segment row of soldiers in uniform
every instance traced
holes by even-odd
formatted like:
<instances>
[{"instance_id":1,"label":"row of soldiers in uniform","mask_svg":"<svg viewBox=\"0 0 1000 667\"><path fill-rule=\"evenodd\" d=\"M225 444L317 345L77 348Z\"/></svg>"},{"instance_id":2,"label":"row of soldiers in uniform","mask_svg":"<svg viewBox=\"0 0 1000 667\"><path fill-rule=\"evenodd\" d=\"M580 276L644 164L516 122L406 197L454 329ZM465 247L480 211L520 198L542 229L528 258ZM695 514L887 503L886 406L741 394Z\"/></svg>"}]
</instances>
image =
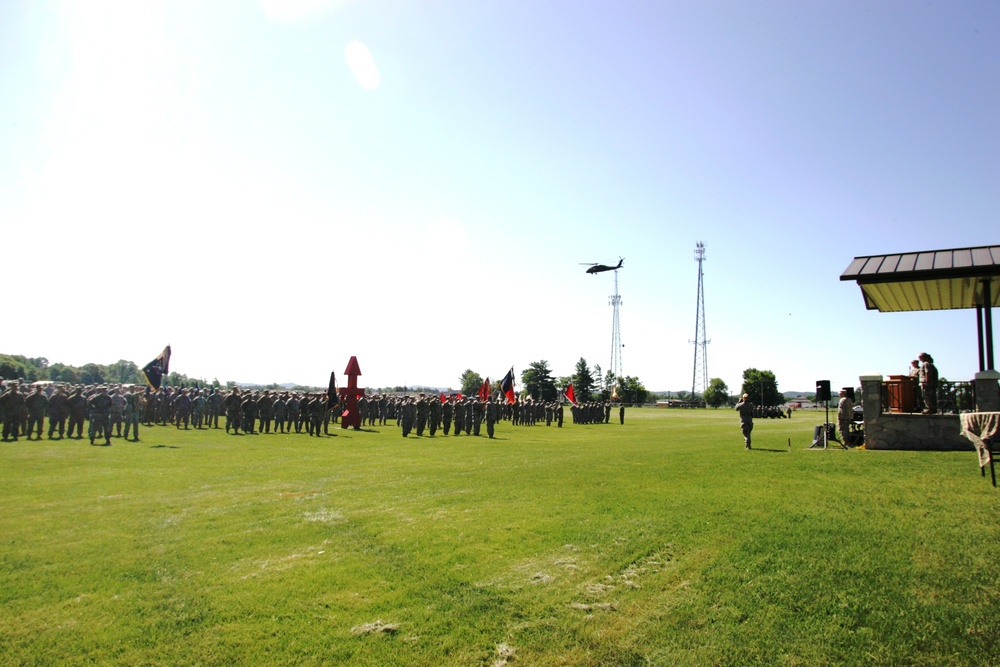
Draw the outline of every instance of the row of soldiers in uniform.
<instances>
[{"instance_id":1,"label":"row of soldiers in uniform","mask_svg":"<svg viewBox=\"0 0 1000 667\"><path fill-rule=\"evenodd\" d=\"M792 411L790 407L786 409L779 406L761 406L753 405L753 418L768 418L772 419L777 418L791 418Z\"/></svg>"},{"instance_id":2,"label":"row of soldiers in uniform","mask_svg":"<svg viewBox=\"0 0 1000 667\"><path fill-rule=\"evenodd\" d=\"M311 436L328 435L330 422L336 423L338 412L325 393L311 393L205 389L165 388L152 392L143 387L99 386L58 387L53 391L38 386L28 393L22 393L18 384L13 384L0 394L0 416L3 420L3 438L16 440L21 433L42 439L44 418L49 418L48 438L83 437L83 421L89 420L88 435L92 444L101 437L108 445L112 436L139 441L139 423L147 426L172 424L179 428L219 428L220 417L224 417L226 432L265 433L307 432ZM456 395L446 399L433 396L405 397L375 394L359 397L358 408L363 425L385 424L394 419L406 437L414 428L421 437L426 429L433 436L442 426L444 433L479 435L481 426L485 421L489 437L493 437L495 422L504 420L516 425L563 424L563 404L535 401L527 396L509 404L501 394L491 401ZM610 417L611 403L580 403L572 407L573 423L606 423Z\"/></svg>"},{"instance_id":3,"label":"row of soldiers in uniform","mask_svg":"<svg viewBox=\"0 0 1000 667\"><path fill-rule=\"evenodd\" d=\"M394 419L406 438L413 430L417 436L423 436L426 430L433 437L439 429L446 435L464 433L479 436L485 422L488 437L494 438L496 421L510 421L513 426L535 425L543 421L548 426L555 422L558 428L563 426L564 407L561 403L535 401L529 397L516 399L512 404L501 395L487 401L478 397L454 395L449 397L421 394L416 397L401 397L377 394L358 398L358 408L362 424L371 425L383 425ZM611 411L610 401L575 404L571 410L575 424L609 423Z\"/></svg>"},{"instance_id":4,"label":"row of soldiers in uniform","mask_svg":"<svg viewBox=\"0 0 1000 667\"><path fill-rule=\"evenodd\" d=\"M499 397L487 402L477 397L454 395L449 397L421 394L417 397L391 396L384 393L359 397L358 408L362 423L368 425L384 425L393 419L402 429L406 405L412 403L415 411L414 421L406 433L415 428L417 435L423 435L424 430L429 430L432 435L441 428L447 436L455 423L456 436L464 432L479 435L479 424L487 419L487 405L493 404L497 412L494 421L509 421L514 425L533 425L544 420L548 426L555 422L561 428L563 421L563 406L557 403L535 402L530 397L510 403Z\"/></svg>"},{"instance_id":5,"label":"row of soldiers in uniform","mask_svg":"<svg viewBox=\"0 0 1000 667\"><path fill-rule=\"evenodd\" d=\"M16 439L23 432L31 440L32 433L36 433L36 439L41 439L45 418L49 419L48 437L52 440L57 432L59 437L82 438L84 421L89 420L88 436L92 445L96 439L103 438L109 446L112 435L113 418L117 420L119 438L124 423L126 440L130 430L134 428L134 438L138 440L138 425L141 414L139 395L131 392L120 392L118 388L78 386L69 390L61 386L50 394L39 385L28 393L22 393L18 384L11 384L0 396L0 415L3 419L3 440Z\"/></svg>"},{"instance_id":6,"label":"row of soldiers in uniform","mask_svg":"<svg viewBox=\"0 0 1000 667\"><path fill-rule=\"evenodd\" d=\"M140 422L148 426L174 424L178 428L219 428L219 418L224 415L227 432L265 433L276 432L306 432L310 435L328 434L330 421L336 421L337 411L328 406L326 394L314 393L241 392L237 387L228 392L204 389L162 389L152 393L140 387L91 386L59 387L50 393L38 385L27 394L14 382L0 394L0 417L3 421L3 441L17 440L20 434L41 439L45 420L49 419L48 438L82 438L84 421L90 421L87 433L92 445L100 437L109 445L111 437L123 437L138 442Z\"/></svg>"},{"instance_id":7,"label":"row of soldiers in uniform","mask_svg":"<svg viewBox=\"0 0 1000 667\"><path fill-rule=\"evenodd\" d=\"M571 410L573 423L586 424L605 423L609 423L612 409L612 403L607 401L601 402L583 402L573 405Z\"/></svg>"}]
</instances>

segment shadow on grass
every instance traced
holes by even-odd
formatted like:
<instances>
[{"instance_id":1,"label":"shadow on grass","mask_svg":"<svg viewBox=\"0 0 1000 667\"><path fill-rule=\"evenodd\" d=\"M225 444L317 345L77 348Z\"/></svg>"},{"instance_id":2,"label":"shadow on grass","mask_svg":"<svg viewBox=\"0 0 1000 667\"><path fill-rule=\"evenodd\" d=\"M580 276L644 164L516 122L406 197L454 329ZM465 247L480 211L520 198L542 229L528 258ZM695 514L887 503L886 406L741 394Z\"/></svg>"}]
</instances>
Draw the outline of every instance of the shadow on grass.
<instances>
[{"instance_id":1,"label":"shadow on grass","mask_svg":"<svg viewBox=\"0 0 1000 667\"><path fill-rule=\"evenodd\" d=\"M158 445L154 445L149 448L151 448L155 449L156 448L165 448L176 449L180 449L180 447L172 445L165 445L162 444Z\"/></svg>"}]
</instances>

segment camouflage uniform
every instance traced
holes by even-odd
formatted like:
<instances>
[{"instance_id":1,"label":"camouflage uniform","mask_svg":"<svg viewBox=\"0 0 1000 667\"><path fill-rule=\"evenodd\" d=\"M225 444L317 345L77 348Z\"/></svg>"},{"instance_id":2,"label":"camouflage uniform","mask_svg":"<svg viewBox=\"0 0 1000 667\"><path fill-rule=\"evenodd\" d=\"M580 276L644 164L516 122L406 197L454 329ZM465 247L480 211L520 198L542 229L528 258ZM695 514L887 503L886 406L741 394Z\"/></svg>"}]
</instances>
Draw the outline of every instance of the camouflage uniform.
<instances>
[{"instance_id":1,"label":"camouflage uniform","mask_svg":"<svg viewBox=\"0 0 1000 667\"><path fill-rule=\"evenodd\" d=\"M256 403L255 396L248 391L241 403L241 424L245 433L255 434L255 419Z\"/></svg>"},{"instance_id":2,"label":"camouflage uniform","mask_svg":"<svg viewBox=\"0 0 1000 667\"><path fill-rule=\"evenodd\" d=\"M443 428L444 434L448 436L453 419L454 407L453 401L449 399L448 401L444 402L442 406Z\"/></svg>"},{"instance_id":3,"label":"camouflage uniform","mask_svg":"<svg viewBox=\"0 0 1000 667\"><path fill-rule=\"evenodd\" d=\"M174 414L178 430L183 422L184 429L188 431L192 407L192 402L187 389L185 389L173 400Z\"/></svg>"},{"instance_id":4,"label":"camouflage uniform","mask_svg":"<svg viewBox=\"0 0 1000 667\"><path fill-rule=\"evenodd\" d=\"M300 416L301 402L298 396L294 394L286 401L286 417L287 431L291 433L293 425L296 433L300 433L301 425Z\"/></svg>"},{"instance_id":5,"label":"camouflage uniform","mask_svg":"<svg viewBox=\"0 0 1000 667\"><path fill-rule=\"evenodd\" d=\"M281 434L285 432L286 407L287 393L286 393L276 398L272 406L272 414L274 422L274 429L276 433L280 430Z\"/></svg>"},{"instance_id":6,"label":"camouflage uniform","mask_svg":"<svg viewBox=\"0 0 1000 667\"><path fill-rule=\"evenodd\" d=\"M197 429L201 429L203 424L204 417L207 407L208 402L203 391L198 391L192 401L192 425Z\"/></svg>"},{"instance_id":7,"label":"camouflage uniform","mask_svg":"<svg viewBox=\"0 0 1000 667\"><path fill-rule=\"evenodd\" d=\"M436 397L431 396L428 400L428 427L430 436L434 436L440 425L442 414L442 408L440 400Z\"/></svg>"},{"instance_id":8,"label":"camouflage uniform","mask_svg":"<svg viewBox=\"0 0 1000 667\"><path fill-rule=\"evenodd\" d=\"M41 391L41 387L37 387L34 391L25 398L25 406L28 412L28 417L27 426L25 434L30 441L32 432L37 425L37 439L40 440L42 436L44 418L49 398Z\"/></svg>"},{"instance_id":9,"label":"camouflage uniform","mask_svg":"<svg viewBox=\"0 0 1000 667\"><path fill-rule=\"evenodd\" d=\"M495 424L499 417L500 407L496 402L491 401L486 404L485 414L487 433L490 439L494 438Z\"/></svg>"},{"instance_id":10,"label":"camouflage uniform","mask_svg":"<svg viewBox=\"0 0 1000 667\"><path fill-rule=\"evenodd\" d=\"M122 421L124 417L125 409L125 397L120 394L117 389L111 389L111 416L109 417L108 430L118 434L114 437L122 438Z\"/></svg>"},{"instance_id":11,"label":"camouflage uniform","mask_svg":"<svg viewBox=\"0 0 1000 667\"><path fill-rule=\"evenodd\" d=\"M241 424L240 415L241 417L241 400L238 388L234 388L223 400L222 406L225 410L226 416L226 421L225 430L228 433L232 427L233 434L238 434Z\"/></svg>"},{"instance_id":12,"label":"camouflage uniform","mask_svg":"<svg viewBox=\"0 0 1000 667\"><path fill-rule=\"evenodd\" d=\"M221 392L213 388L208 398L207 403L208 419L207 423L209 427L219 428L219 418L222 408L223 397Z\"/></svg>"},{"instance_id":13,"label":"camouflage uniform","mask_svg":"<svg viewBox=\"0 0 1000 667\"><path fill-rule=\"evenodd\" d=\"M481 425L483 418L483 404L481 400L477 399L472 399L470 405L472 425L473 435L478 436L480 435Z\"/></svg>"},{"instance_id":14,"label":"camouflage uniform","mask_svg":"<svg viewBox=\"0 0 1000 667\"><path fill-rule=\"evenodd\" d=\"M10 438L17 442L21 423L21 410L24 406L24 397L20 392L18 386L15 384L0 396L0 412L2 412L3 426L3 440L6 441Z\"/></svg>"},{"instance_id":15,"label":"camouflage uniform","mask_svg":"<svg viewBox=\"0 0 1000 667\"><path fill-rule=\"evenodd\" d=\"M259 421L259 431L263 433L270 433L271 422L273 413L274 400L270 395L269 390L265 390L260 398L256 402Z\"/></svg>"},{"instance_id":16,"label":"camouflage uniform","mask_svg":"<svg viewBox=\"0 0 1000 667\"><path fill-rule=\"evenodd\" d=\"M68 426L67 437L72 437L75 429L77 435L77 440L83 438L83 426L87 411L87 400L82 394L82 388L77 387L67 400L69 415L69 422Z\"/></svg>"},{"instance_id":17,"label":"camouflage uniform","mask_svg":"<svg viewBox=\"0 0 1000 667\"><path fill-rule=\"evenodd\" d=\"M400 416L402 433L403 437L407 437L413 426L414 421L416 417L416 406L412 398L405 398L400 410Z\"/></svg>"},{"instance_id":18,"label":"camouflage uniform","mask_svg":"<svg viewBox=\"0 0 1000 667\"><path fill-rule=\"evenodd\" d=\"M62 386L49 398L48 407L49 424L48 437L50 440L58 429L60 440L64 435L66 422L69 412L67 397Z\"/></svg>"},{"instance_id":19,"label":"camouflage uniform","mask_svg":"<svg viewBox=\"0 0 1000 667\"><path fill-rule=\"evenodd\" d=\"M140 419L144 411L144 400L141 394L134 390L125 396L125 407L123 411L124 429L124 437L127 441L131 430L133 434L133 441L139 441L138 428Z\"/></svg>"},{"instance_id":20,"label":"camouflage uniform","mask_svg":"<svg viewBox=\"0 0 1000 667\"><path fill-rule=\"evenodd\" d=\"M99 389L90 396L87 402L89 413L89 423L88 434L91 445L95 444L95 438L102 435L105 439L105 445L110 445L111 430L110 425L111 397L107 394L105 389Z\"/></svg>"},{"instance_id":21,"label":"camouflage uniform","mask_svg":"<svg viewBox=\"0 0 1000 667\"><path fill-rule=\"evenodd\" d=\"M427 423L429 409L424 394L421 394L416 403L416 436L422 436Z\"/></svg>"},{"instance_id":22,"label":"camouflage uniform","mask_svg":"<svg viewBox=\"0 0 1000 667\"><path fill-rule=\"evenodd\" d=\"M736 404L735 409L739 412L741 429L744 437L746 449L751 449L751 434L753 427L753 405L745 393L740 402Z\"/></svg>"}]
</instances>

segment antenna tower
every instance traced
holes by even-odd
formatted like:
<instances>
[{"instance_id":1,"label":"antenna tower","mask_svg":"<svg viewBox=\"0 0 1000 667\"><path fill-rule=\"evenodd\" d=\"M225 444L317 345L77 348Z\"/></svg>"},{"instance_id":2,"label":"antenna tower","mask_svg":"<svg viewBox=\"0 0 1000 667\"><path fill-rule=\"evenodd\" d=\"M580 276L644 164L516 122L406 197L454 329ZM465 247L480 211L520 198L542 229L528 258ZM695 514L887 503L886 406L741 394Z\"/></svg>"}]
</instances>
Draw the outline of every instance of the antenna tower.
<instances>
[{"instance_id":1,"label":"antenna tower","mask_svg":"<svg viewBox=\"0 0 1000 667\"><path fill-rule=\"evenodd\" d=\"M621 342L619 318L619 308L621 304L621 298L618 292L618 269L614 269L614 293L610 298L610 303L613 307L613 320L612 343L610 371L616 379L617 384L621 384L620 380L623 376L621 352L622 345ZM603 384L603 378L599 378L598 381Z\"/></svg>"},{"instance_id":2,"label":"antenna tower","mask_svg":"<svg viewBox=\"0 0 1000 667\"><path fill-rule=\"evenodd\" d=\"M698 265L698 273L696 307L696 325L695 340L688 342L693 342L695 347L692 383L692 401L699 392L703 395L708 383L707 352L706 347L710 340L706 339L705 309L704 300L703 271L702 265L705 258L704 244L700 241L696 243L694 258Z\"/></svg>"}]
</instances>

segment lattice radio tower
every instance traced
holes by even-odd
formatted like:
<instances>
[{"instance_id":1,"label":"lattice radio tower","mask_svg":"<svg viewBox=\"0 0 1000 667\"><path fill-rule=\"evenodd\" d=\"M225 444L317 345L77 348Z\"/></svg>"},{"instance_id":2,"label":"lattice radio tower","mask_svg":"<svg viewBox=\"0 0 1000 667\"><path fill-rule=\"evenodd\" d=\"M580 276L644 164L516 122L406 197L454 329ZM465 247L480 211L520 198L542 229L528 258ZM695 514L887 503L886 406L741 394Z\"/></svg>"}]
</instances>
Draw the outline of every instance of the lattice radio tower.
<instances>
[{"instance_id":1,"label":"lattice radio tower","mask_svg":"<svg viewBox=\"0 0 1000 667\"><path fill-rule=\"evenodd\" d=\"M619 308L621 304L621 298L618 292L618 268L613 270L614 276L614 293L610 298L610 303L613 307L613 320L612 345L610 371L616 379L616 384L621 385L621 379L623 376L621 350L622 346L620 333L619 312ZM598 378L599 382L603 383L603 378Z\"/></svg>"},{"instance_id":2,"label":"lattice radio tower","mask_svg":"<svg viewBox=\"0 0 1000 667\"><path fill-rule=\"evenodd\" d=\"M699 392L703 395L708 386L707 345L711 341L706 338L705 309L704 300L703 271L702 265L705 258L704 244L700 241L696 243L694 258L698 265L698 273L696 307L696 327L695 340L688 342L693 342L695 347L692 383L692 401Z\"/></svg>"}]
</instances>

